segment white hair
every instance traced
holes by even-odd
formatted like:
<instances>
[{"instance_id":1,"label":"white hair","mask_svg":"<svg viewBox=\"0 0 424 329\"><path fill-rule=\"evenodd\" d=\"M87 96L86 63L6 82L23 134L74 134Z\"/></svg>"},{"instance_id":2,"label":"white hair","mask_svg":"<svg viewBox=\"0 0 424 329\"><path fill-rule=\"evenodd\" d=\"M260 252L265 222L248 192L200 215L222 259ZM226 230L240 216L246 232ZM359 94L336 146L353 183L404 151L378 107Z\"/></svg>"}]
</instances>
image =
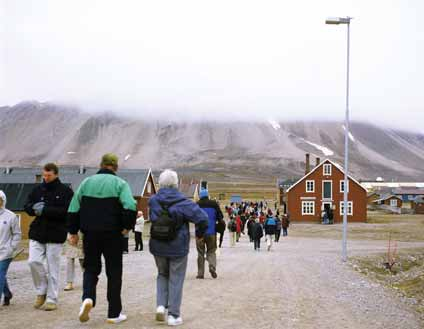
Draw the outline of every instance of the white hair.
<instances>
[{"instance_id":1,"label":"white hair","mask_svg":"<svg viewBox=\"0 0 424 329\"><path fill-rule=\"evenodd\" d=\"M176 172L172 170L168 169L167 169L161 173L159 177L159 188L173 188L177 189L178 187L178 176Z\"/></svg>"}]
</instances>

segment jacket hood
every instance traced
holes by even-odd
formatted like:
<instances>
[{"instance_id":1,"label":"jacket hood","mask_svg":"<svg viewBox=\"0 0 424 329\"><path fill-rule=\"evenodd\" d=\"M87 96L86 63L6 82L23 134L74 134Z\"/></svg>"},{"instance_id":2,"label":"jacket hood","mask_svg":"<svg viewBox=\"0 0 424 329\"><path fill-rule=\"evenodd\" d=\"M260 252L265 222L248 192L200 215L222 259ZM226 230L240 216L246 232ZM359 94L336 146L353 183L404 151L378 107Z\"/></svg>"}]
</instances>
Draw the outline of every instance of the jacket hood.
<instances>
[{"instance_id":1,"label":"jacket hood","mask_svg":"<svg viewBox=\"0 0 424 329\"><path fill-rule=\"evenodd\" d=\"M187 199L185 195L176 189L172 188L161 188L155 196L158 202L166 205L172 203L185 200Z\"/></svg>"},{"instance_id":2,"label":"jacket hood","mask_svg":"<svg viewBox=\"0 0 424 329\"><path fill-rule=\"evenodd\" d=\"M0 192L0 199L3 200L3 204L0 208L1 209L5 209L6 207L7 199L5 194L1 189Z\"/></svg>"}]
</instances>

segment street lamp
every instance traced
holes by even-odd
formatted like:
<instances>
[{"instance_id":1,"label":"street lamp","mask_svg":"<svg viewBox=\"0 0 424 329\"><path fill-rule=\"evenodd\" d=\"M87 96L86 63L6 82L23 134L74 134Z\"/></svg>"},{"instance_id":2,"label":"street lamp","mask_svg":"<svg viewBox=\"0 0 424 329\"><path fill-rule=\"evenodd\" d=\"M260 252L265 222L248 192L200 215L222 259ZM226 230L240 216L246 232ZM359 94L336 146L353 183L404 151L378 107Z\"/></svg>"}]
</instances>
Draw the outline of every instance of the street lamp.
<instances>
[{"instance_id":1,"label":"street lamp","mask_svg":"<svg viewBox=\"0 0 424 329\"><path fill-rule=\"evenodd\" d=\"M348 203L348 188L349 190L348 180L349 141L349 78L350 47L350 25L351 17L334 17L326 19L326 24L332 25L347 24L347 64L346 87L346 92L345 127L345 140L344 173L344 198L343 227L342 250L342 261L345 262L347 261L347 225Z\"/></svg>"}]
</instances>

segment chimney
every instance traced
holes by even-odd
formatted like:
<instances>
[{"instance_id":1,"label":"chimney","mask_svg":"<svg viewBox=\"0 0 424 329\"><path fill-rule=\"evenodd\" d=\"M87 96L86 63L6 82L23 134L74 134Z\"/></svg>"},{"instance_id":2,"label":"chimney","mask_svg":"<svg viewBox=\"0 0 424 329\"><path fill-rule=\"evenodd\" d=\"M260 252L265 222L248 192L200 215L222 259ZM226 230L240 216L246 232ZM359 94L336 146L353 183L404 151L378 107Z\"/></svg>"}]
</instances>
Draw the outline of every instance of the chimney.
<instances>
[{"instance_id":1,"label":"chimney","mask_svg":"<svg viewBox=\"0 0 424 329\"><path fill-rule=\"evenodd\" d=\"M42 181L42 175L40 174L36 174L35 177L35 183L41 183Z\"/></svg>"},{"instance_id":2,"label":"chimney","mask_svg":"<svg viewBox=\"0 0 424 329\"><path fill-rule=\"evenodd\" d=\"M309 173L310 171L310 154L308 153L306 153L305 168L305 175Z\"/></svg>"},{"instance_id":3,"label":"chimney","mask_svg":"<svg viewBox=\"0 0 424 329\"><path fill-rule=\"evenodd\" d=\"M320 159L318 156L316 159L316 167L318 167L320 163Z\"/></svg>"}]
</instances>

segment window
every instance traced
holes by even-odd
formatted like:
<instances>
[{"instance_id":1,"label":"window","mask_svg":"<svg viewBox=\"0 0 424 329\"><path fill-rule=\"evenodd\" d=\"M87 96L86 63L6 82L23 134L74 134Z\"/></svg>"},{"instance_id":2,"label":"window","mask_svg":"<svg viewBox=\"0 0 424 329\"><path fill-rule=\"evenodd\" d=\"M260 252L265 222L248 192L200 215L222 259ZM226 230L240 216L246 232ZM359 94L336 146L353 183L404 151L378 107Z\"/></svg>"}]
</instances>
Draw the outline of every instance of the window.
<instances>
[{"instance_id":1,"label":"window","mask_svg":"<svg viewBox=\"0 0 424 329\"><path fill-rule=\"evenodd\" d=\"M344 193L344 180L340 180L340 192L343 193ZM348 193L349 191L349 180L348 182Z\"/></svg>"},{"instance_id":2,"label":"window","mask_svg":"<svg viewBox=\"0 0 424 329\"><path fill-rule=\"evenodd\" d=\"M353 203L352 201L348 201L348 215L353 215ZM340 215L342 216L344 213L344 201L341 201L340 204Z\"/></svg>"},{"instance_id":3,"label":"window","mask_svg":"<svg viewBox=\"0 0 424 329\"><path fill-rule=\"evenodd\" d=\"M390 202L390 206L393 207L398 207L398 204L397 199L391 199Z\"/></svg>"},{"instance_id":4,"label":"window","mask_svg":"<svg viewBox=\"0 0 424 329\"><path fill-rule=\"evenodd\" d=\"M315 202L313 201L302 201L302 215L315 215Z\"/></svg>"},{"instance_id":5,"label":"window","mask_svg":"<svg viewBox=\"0 0 424 329\"><path fill-rule=\"evenodd\" d=\"M315 191L314 186L315 188L315 181L313 180L307 180L306 183L306 192L313 192Z\"/></svg>"},{"instance_id":6,"label":"window","mask_svg":"<svg viewBox=\"0 0 424 329\"><path fill-rule=\"evenodd\" d=\"M329 176L331 176L332 172L332 165L330 164L324 164L323 168L324 174L324 175Z\"/></svg>"}]
</instances>

